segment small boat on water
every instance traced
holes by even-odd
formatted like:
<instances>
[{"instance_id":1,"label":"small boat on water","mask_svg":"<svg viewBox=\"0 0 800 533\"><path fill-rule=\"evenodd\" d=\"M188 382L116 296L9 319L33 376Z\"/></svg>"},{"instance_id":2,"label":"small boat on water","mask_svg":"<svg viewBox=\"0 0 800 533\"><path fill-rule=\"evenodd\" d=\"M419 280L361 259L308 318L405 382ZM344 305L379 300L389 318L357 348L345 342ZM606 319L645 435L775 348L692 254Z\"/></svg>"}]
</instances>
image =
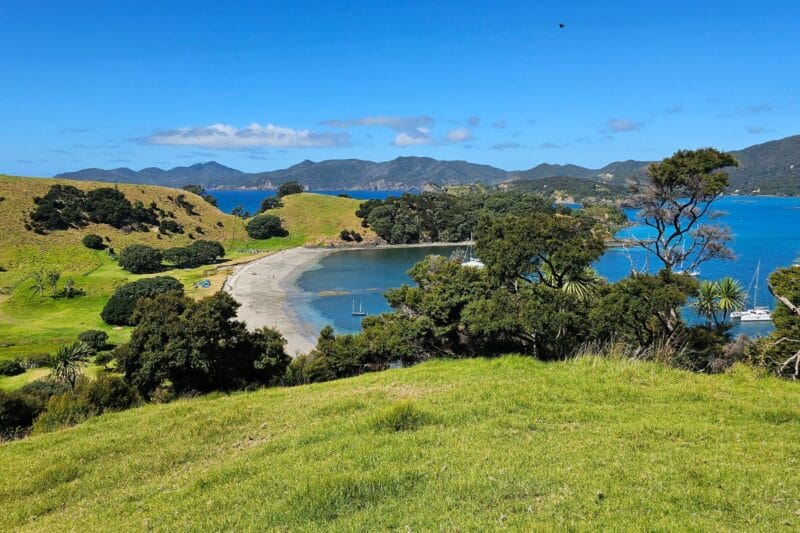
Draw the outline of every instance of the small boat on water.
<instances>
[{"instance_id":1,"label":"small boat on water","mask_svg":"<svg viewBox=\"0 0 800 533\"><path fill-rule=\"evenodd\" d=\"M362 306L362 302L360 300L358 310L356 310L355 305L355 299L353 299L353 303L352 316L365 316L368 314L363 310Z\"/></svg>"},{"instance_id":2,"label":"small boat on water","mask_svg":"<svg viewBox=\"0 0 800 533\"><path fill-rule=\"evenodd\" d=\"M477 258L473 256L471 250L471 246L468 245L467 249L464 256L461 266L469 268L475 268L480 269L485 268L485 264Z\"/></svg>"},{"instance_id":3,"label":"small boat on water","mask_svg":"<svg viewBox=\"0 0 800 533\"><path fill-rule=\"evenodd\" d=\"M742 322L759 322L772 321L771 312L769 308L762 306L761 307L757 306L758 288L758 283L760 272L760 261L759 261L748 291L748 295L749 297L750 288L753 288L753 306L752 308L740 311L735 311L730 314L731 318L740 320Z\"/></svg>"},{"instance_id":4,"label":"small boat on water","mask_svg":"<svg viewBox=\"0 0 800 533\"><path fill-rule=\"evenodd\" d=\"M696 269L685 270L684 263L684 259L681 260L680 270L674 270L673 272L676 274L687 274L692 277L698 277L700 274L700 270ZM685 255L685 247L682 246L682 255Z\"/></svg>"}]
</instances>

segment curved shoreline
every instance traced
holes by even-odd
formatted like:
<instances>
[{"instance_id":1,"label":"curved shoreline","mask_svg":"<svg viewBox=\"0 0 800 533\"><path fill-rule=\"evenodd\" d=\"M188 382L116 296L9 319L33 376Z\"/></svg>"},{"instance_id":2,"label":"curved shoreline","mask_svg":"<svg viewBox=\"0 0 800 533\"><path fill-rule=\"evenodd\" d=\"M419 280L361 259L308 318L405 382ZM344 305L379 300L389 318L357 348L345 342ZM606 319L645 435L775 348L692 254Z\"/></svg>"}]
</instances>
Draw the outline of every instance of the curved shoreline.
<instances>
[{"instance_id":1,"label":"curved shoreline","mask_svg":"<svg viewBox=\"0 0 800 533\"><path fill-rule=\"evenodd\" d=\"M237 267L225 282L223 288L241 304L236 317L243 321L251 330L266 326L273 328L280 332L287 341L286 350L289 355L294 357L302 353L307 353L315 347L318 331L301 316L293 301L302 291L295 285L300 276L318 263L321 258L332 253L385 248L405 248L445 246L462 246L469 243L419 243L421 244L335 247L296 247L274 253Z\"/></svg>"}]
</instances>

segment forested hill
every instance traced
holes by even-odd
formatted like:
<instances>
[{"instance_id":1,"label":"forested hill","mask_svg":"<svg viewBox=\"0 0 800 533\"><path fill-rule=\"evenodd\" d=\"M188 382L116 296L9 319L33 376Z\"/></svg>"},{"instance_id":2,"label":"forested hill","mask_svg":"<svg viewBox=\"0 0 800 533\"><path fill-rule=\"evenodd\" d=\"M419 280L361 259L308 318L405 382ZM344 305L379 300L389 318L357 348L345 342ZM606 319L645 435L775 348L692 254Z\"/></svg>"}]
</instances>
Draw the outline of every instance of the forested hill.
<instances>
[{"instance_id":1,"label":"forested hill","mask_svg":"<svg viewBox=\"0 0 800 533\"><path fill-rule=\"evenodd\" d=\"M388 162L375 162L356 159L328 160L319 162L305 161L285 169L254 173L246 173L212 161L168 170L153 167L135 171L128 168L119 168L110 170L88 169L59 174L57 178L128 183L137 183L178 187L191 183L201 184L205 187L272 189L288 181L296 181L313 190L360 189L417 189L429 184L442 186L480 183L494 185L509 181L530 180L558 177L576 178L613 185L623 185L632 178L641 176L649 162L633 160L614 162L597 169L573 165L541 164L527 170L508 171L490 166L461 161L444 161L423 157L401 157ZM729 192L800 195L800 134L731 152L740 161L740 167L731 171L732 184Z\"/></svg>"}]
</instances>

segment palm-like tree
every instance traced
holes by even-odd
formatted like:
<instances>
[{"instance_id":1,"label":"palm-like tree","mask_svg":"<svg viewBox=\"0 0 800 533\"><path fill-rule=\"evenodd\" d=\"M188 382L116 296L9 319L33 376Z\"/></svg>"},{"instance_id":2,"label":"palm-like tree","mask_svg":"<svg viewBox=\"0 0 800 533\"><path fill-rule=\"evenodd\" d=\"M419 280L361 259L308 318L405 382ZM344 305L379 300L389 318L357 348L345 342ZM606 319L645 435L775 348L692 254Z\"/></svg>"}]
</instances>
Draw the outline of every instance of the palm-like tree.
<instances>
[{"instance_id":1,"label":"palm-like tree","mask_svg":"<svg viewBox=\"0 0 800 533\"><path fill-rule=\"evenodd\" d=\"M568 294L575 295L580 301L590 300L596 295L598 286L602 283L602 279L592 267L587 267L580 276L570 277L566 277L562 283L561 290ZM545 282L551 285L555 284L556 279L552 271L547 264L543 264L540 271Z\"/></svg>"},{"instance_id":2,"label":"palm-like tree","mask_svg":"<svg viewBox=\"0 0 800 533\"><path fill-rule=\"evenodd\" d=\"M732 311L740 311L745 307L746 294L739 282L731 277L725 277L718 282L718 293L717 304L722 314L722 320L726 321Z\"/></svg>"},{"instance_id":3,"label":"palm-like tree","mask_svg":"<svg viewBox=\"0 0 800 533\"><path fill-rule=\"evenodd\" d=\"M739 283L732 278L726 277L718 281L701 281L698 296L693 305L697 313L717 325L724 323L728 320L731 312L743 309L745 302L745 293Z\"/></svg>"},{"instance_id":4,"label":"palm-like tree","mask_svg":"<svg viewBox=\"0 0 800 533\"><path fill-rule=\"evenodd\" d=\"M90 350L83 342L75 342L61 347L50 358L48 365L51 371L51 377L57 381L68 384L73 390L80 372L81 368L90 354Z\"/></svg>"}]
</instances>

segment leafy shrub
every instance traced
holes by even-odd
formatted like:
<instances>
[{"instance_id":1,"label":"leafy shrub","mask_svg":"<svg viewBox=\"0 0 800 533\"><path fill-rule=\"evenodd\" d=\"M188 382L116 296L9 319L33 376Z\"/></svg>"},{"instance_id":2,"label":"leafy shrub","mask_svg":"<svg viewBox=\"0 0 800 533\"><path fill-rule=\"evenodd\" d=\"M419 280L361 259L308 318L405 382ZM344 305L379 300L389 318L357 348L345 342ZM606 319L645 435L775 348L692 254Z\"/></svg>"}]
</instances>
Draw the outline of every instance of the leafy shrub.
<instances>
[{"instance_id":1,"label":"leafy shrub","mask_svg":"<svg viewBox=\"0 0 800 533\"><path fill-rule=\"evenodd\" d=\"M120 377L104 373L100 373L95 380L91 381L79 390L79 394L84 398L94 414L100 414L105 412L125 410L139 404L141 399L135 390L130 386Z\"/></svg>"},{"instance_id":2,"label":"leafy shrub","mask_svg":"<svg viewBox=\"0 0 800 533\"><path fill-rule=\"evenodd\" d=\"M51 379L37 379L22 386L19 390L20 393L36 399L41 404L42 409L49 398L55 395L64 394L70 390L68 385Z\"/></svg>"},{"instance_id":3,"label":"leafy shrub","mask_svg":"<svg viewBox=\"0 0 800 533\"><path fill-rule=\"evenodd\" d=\"M274 196L272 197L267 197L263 199L260 205L259 213L272 209L280 208L284 205L279 197Z\"/></svg>"},{"instance_id":4,"label":"leafy shrub","mask_svg":"<svg viewBox=\"0 0 800 533\"><path fill-rule=\"evenodd\" d=\"M70 392L52 396L47 400L44 410L35 421L32 428L32 433L37 434L45 433L74 425L88 418L92 415L92 409L85 398L74 392Z\"/></svg>"},{"instance_id":5,"label":"leafy shrub","mask_svg":"<svg viewBox=\"0 0 800 533\"><path fill-rule=\"evenodd\" d=\"M81 333L77 336L77 339L85 344L94 353L104 349L107 345L108 339L108 335L106 332L99 330L88 330Z\"/></svg>"},{"instance_id":6,"label":"leafy shrub","mask_svg":"<svg viewBox=\"0 0 800 533\"><path fill-rule=\"evenodd\" d=\"M119 264L123 269L135 274L151 273L158 272L161 268L162 254L158 249L143 245L131 245L122 250L118 259Z\"/></svg>"},{"instance_id":7,"label":"leafy shrub","mask_svg":"<svg viewBox=\"0 0 800 533\"><path fill-rule=\"evenodd\" d=\"M105 367L106 366L113 361L113 354L108 351L102 351L97 354L94 361L96 365Z\"/></svg>"},{"instance_id":8,"label":"leafy shrub","mask_svg":"<svg viewBox=\"0 0 800 533\"><path fill-rule=\"evenodd\" d=\"M183 190L196 194L209 204L216 207L217 206L217 202L216 198L205 190L203 186L199 185L192 184L188 184L183 187Z\"/></svg>"},{"instance_id":9,"label":"leafy shrub","mask_svg":"<svg viewBox=\"0 0 800 533\"><path fill-rule=\"evenodd\" d=\"M164 219L159 222L158 230L162 234L167 234L171 233L178 234L183 234L184 230L182 226L174 220L170 219Z\"/></svg>"},{"instance_id":10,"label":"leafy shrub","mask_svg":"<svg viewBox=\"0 0 800 533\"><path fill-rule=\"evenodd\" d=\"M243 322L234 320L239 305L228 293L218 292L212 296L196 301L174 293L160 295L142 302L134 315L138 323L131 336L130 343L115 348L115 356L127 382L136 387L142 395L151 398L167 385L177 396L193 391L228 390L270 384L282 377L290 359L284 350L285 340L277 331L266 328L249 332Z\"/></svg>"},{"instance_id":11,"label":"leafy shrub","mask_svg":"<svg viewBox=\"0 0 800 533\"><path fill-rule=\"evenodd\" d=\"M141 400L135 390L117 376L100 373L97 378L93 380L83 377L78 381L74 390L69 390L50 396L46 401L42 412L33 424L32 433L43 433L71 426L81 422L88 418L108 412L124 410L140 404Z\"/></svg>"},{"instance_id":12,"label":"leafy shrub","mask_svg":"<svg viewBox=\"0 0 800 533\"><path fill-rule=\"evenodd\" d=\"M86 224L83 212L83 203L85 199L85 193L73 186L57 184L50 187L44 197L33 198L36 206L30 215L31 226L38 234L56 230L63 230L73 227L80 227Z\"/></svg>"},{"instance_id":13,"label":"leafy shrub","mask_svg":"<svg viewBox=\"0 0 800 533\"><path fill-rule=\"evenodd\" d=\"M50 359L50 354L44 353L39 354L35 354L31 355L25 357L20 360L21 364L27 369L46 367L49 363Z\"/></svg>"},{"instance_id":14,"label":"leafy shrub","mask_svg":"<svg viewBox=\"0 0 800 533\"><path fill-rule=\"evenodd\" d=\"M277 236L285 236L289 233L282 227L282 222L277 216L271 215L258 215L247 223L246 230L249 237L255 239L266 239Z\"/></svg>"},{"instance_id":15,"label":"leafy shrub","mask_svg":"<svg viewBox=\"0 0 800 533\"><path fill-rule=\"evenodd\" d=\"M0 389L0 441L9 438L14 438L25 432L33 423L35 419L43 409L43 405L32 396L19 392L10 392Z\"/></svg>"},{"instance_id":16,"label":"leafy shrub","mask_svg":"<svg viewBox=\"0 0 800 533\"><path fill-rule=\"evenodd\" d=\"M225 253L224 247L218 241L202 240L194 241L189 247L178 247L169 249L164 252L164 259L172 263L179 268L192 268L207 264L215 263L218 258L224 257Z\"/></svg>"},{"instance_id":17,"label":"leafy shrub","mask_svg":"<svg viewBox=\"0 0 800 533\"><path fill-rule=\"evenodd\" d=\"M116 228L123 228L127 226L135 226L135 229L146 229L139 226L143 224L155 225L157 221L156 214L146 209L139 201L135 208L120 190L109 187L102 187L88 192L84 201L83 208L91 222L111 225Z\"/></svg>"},{"instance_id":18,"label":"leafy shrub","mask_svg":"<svg viewBox=\"0 0 800 533\"><path fill-rule=\"evenodd\" d=\"M151 297L166 292L174 292L183 293L183 285L177 280L171 277L159 276L158 277L143 279L120 286L105 305L101 313L102 318L106 323L114 325L133 325L132 316L137 303L142 299Z\"/></svg>"},{"instance_id":19,"label":"leafy shrub","mask_svg":"<svg viewBox=\"0 0 800 533\"><path fill-rule=\"evenodd\" d=\"M21 374L25 372L25 369L21 363L17 360L0 360L0 376L12 376Z\"/></svg>"},{"instance_id":20,"label":"leafy shrub","mask_svg":"<svg viewBox=\"0 0 800 533\"><path fill-rule=\"evenodd\" d=\"M373 421L373 427L378 430L391 431L397 432L414 430L430 422L430 416L416 407L414 403L408 400L403 400L397 402L377 416Z\"/></svg>"},{"instance_id":21,"label":"leafy shrub","mask_svg":"<svg viewBox=\"0 0 800 533\"><path fill-rule=\"evenodd\" d=\"M290 181L283 184L278 188L277 192L277 196L280 198L293 194L298 194L304 192L304 187L297 182L293 181Z\"/></svg>"},{"instance_id":22,"label":"leafy shrub","mask_svg":"<svg viewBox=\"0 0 800 533\"><path fill-rule=\"evenodd\" d=\"M82 238L82 244L88 248L98 250L104 249L105 247L102 237L96 234L88 234Z\"/></svg>"}]
</instances>

